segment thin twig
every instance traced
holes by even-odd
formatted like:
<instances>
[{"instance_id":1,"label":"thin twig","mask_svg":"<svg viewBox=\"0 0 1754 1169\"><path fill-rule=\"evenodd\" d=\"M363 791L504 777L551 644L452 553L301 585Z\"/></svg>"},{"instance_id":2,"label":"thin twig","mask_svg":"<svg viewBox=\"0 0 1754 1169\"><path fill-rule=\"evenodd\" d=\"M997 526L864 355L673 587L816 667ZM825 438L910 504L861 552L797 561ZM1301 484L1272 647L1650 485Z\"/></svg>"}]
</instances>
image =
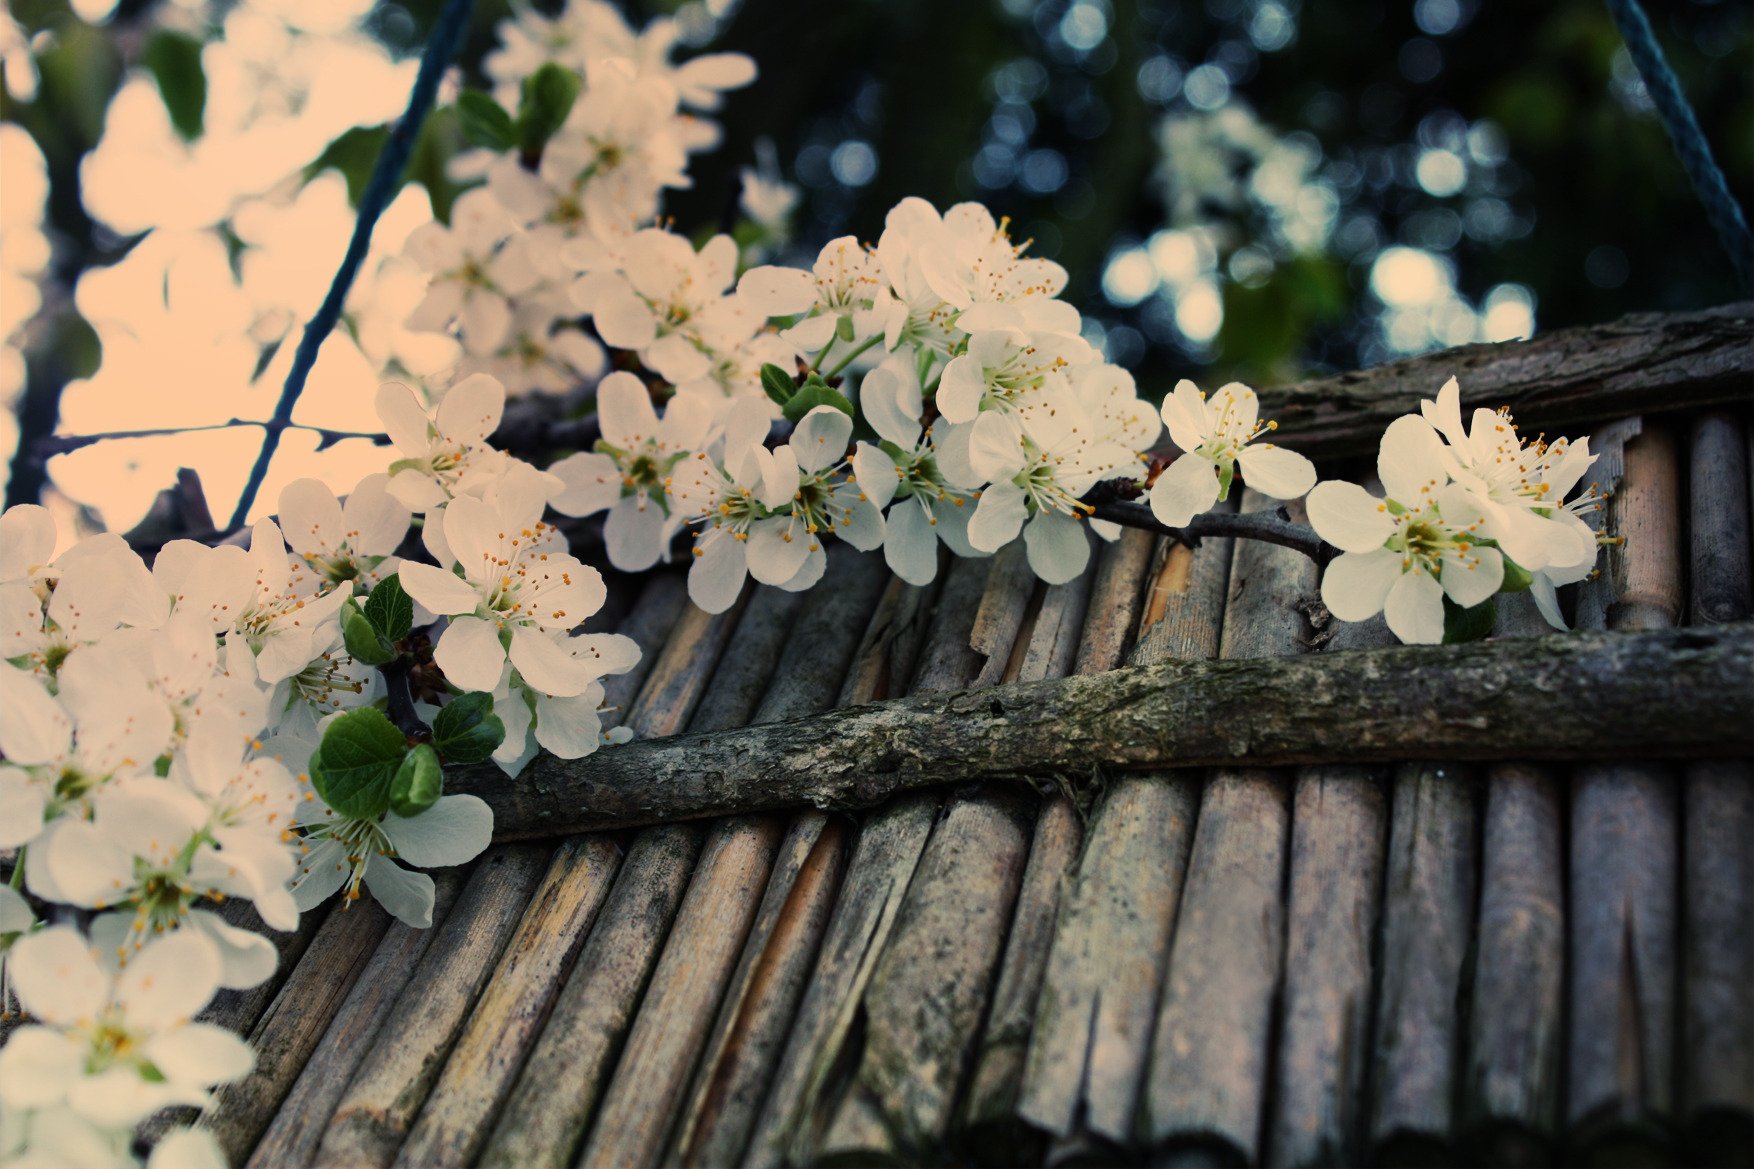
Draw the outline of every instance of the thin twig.
<instances>
[{"instance_id":1,"label":"thin twig","mask_svg":"<svg viewBox=\"0 0 1754 1169\"><path fill-rule=\"evenodd\" d=\"M319 450L346 439L364 439L381 446L389 443L388 434L325 428L275 419L255 420L234 418L225 422L195 426L140 429L77 435L52 435L36 441L32 448L35 458L45 459L70 453L104 441L166 437L252 427L260 427L271 432L290 429L310 432L319 436Z\"/></svg>"},{"instance_id":2,"label":"thin twig","mask_svg":"<svg viewBox=\"0 0 1754 1169\"><path fill-rule=\"evenodd\" d=\"M1308 526L1290 522L1281 510L1241 514L1207 513L1198 516L1185 527L1173 528L1159 522L1146 504L1124 500L1097 502L1091 518L1156 532L1194 549L1205 538L1246 538L1286 547L1302 553L1322 565L1333 555L1333 550Z\"/></svg>"}]
</instances>

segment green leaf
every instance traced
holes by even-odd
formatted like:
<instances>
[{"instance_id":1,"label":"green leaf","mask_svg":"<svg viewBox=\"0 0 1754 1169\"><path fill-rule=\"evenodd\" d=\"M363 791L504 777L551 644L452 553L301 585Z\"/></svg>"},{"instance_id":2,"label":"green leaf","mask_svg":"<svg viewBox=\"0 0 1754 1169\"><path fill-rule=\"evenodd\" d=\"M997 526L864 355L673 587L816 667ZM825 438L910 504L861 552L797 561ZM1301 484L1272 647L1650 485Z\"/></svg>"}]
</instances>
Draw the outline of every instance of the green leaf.
<instances>
[{"instance_id":1,"label":"green leaf","mask_svg":"<svg viewBox=\"0 0 1754 1169\"><path fill-rule=\"evenodd\" d=\"M144 62L153 75L175 130L184 141L192 141L202 135L207 86L202 61L202 42L184 33L163 29L153 35L146 45L143 56Z\"/></svg>"},{"instance_id":2,"label":"green leaf","mask_svg":"<svg viewBox=\"0 0 1754 1169\"><path fill-rule=\"evenodd\" d=\"M761 383L764 390L771 400L783 407L787 404L798 389L794 378L781 367L772 363L765 363L761 368Z\"/></svg>"},{"instance_id":3,"label":"green leaf","mask_svg":"<svg viewBox=\"0 0 1754 1169\"><path fill-rule=\"evenodd\" d=\"M398 576L388 576L372 588L364 607L364 613L378 633L388 641L394 643L407 637L412 627L413 602L401 585Z\"/></svg>"},{"instance_id":4,"label":"green leaf","mask_svg":"<svg viewBox=\"0 0 1754 1169\"><path fill-rule=\"evenodd\" d=\"M334 139L303 172L305 181L309 181L326 169L333 168L341 172L346 183L350 202L356 207L379 154L389 137L389 127L381 125L370 127L353 127Z\"/></svg>"},{"instance_id":5,"label":"green leaf","mask_svg":"<svg viewBox=\"0 0 1754 1169\"><path fill-rule=\"evenodd\" d=\"M340 617L346 651L357 661L367 665L382 665L392 660L395 655L394 649L380 634L373 623L352 598L343 604Z\"/></svg>"},{"instance_id":6,"label":"green leaf","mask_svg":"<svg viewBox=\"0 0 1754 1169\"><path fill-rule=\"evenodd\" d=\"M579 74L550 61L524 80L517 122L518 142L521 151L528 156L538 156L546 142L563 124L580 91L582 82Z\"/></svg>"},{"instance_id":7,"label":"green leaf","mask_svg":"<svg viewBox=\"0 0 1754 1169\"><path fill-rule=\"evenodd\" d=\"M480 762L488 757L504 739L505 731L502 721L493 712L491 695L474 691L455 698L438 712L433 723L433 744L448 762L464 764Z\"/></svg>"},{"instance_id":8,"label":"green leaf","mask_svg":"<svg viewBox=\"0 0 1754 1169\"><path fill-rule=\"evenodd\" d=\"M788 401L783 405L783 414L790 422L797 423L814 408L821 406L832 406L851 417L855 414L852 403L838 391L813 377Z\"/></svg>"},{"instance_id":9,"label":"green leaf","mask_svg":"<svg viewBox=\"0 0 1754 1169\"><path fill-rule=\"evenodd\" d=\"M517 144L517 130L511 115L489 94L475 90L465 90L459 95L455 104L460 124L470 144L502 152L510 149Z\"/></svg>"},{"instance_id":10,"label":"green leaf","mask_svg":"<svg viewBox=\"0 0 1754 1169\"><path fill-rule=\"evenodd\" d=\"M1465 609L1446 596L1443 598L1444 618L1444 644L1453 644L1481 640L1489 636L1494 629L1496 616L1495 601L1491 598Z\"/></svg>"},{"instance_id":11,"label":"green leaf","mask_svg":"<svg viewBox=\"0 0 1754 1169\"><path fill-rule=\"evenodd\" d=\"M443 778L440 762L432 747L426 744L419 744L406 754L396 772L391 786L390 807L397 815L407 817L415 816L431 807L442 796Z\"/></svg>"},{"instance_id":12,"label":"green leaf","mask_svg":"<svg viewBox=\"0 0 1754 1169\"><path fill-rule=\"evenodd\" d=\"M407 738L375 707L363 707L341 715L328 725L318 750L311 757L309 768L313 786L326 803L342 816L357 819L375 819L390 807L391 787L407 750Z\"/></svg>"}]
</instances>

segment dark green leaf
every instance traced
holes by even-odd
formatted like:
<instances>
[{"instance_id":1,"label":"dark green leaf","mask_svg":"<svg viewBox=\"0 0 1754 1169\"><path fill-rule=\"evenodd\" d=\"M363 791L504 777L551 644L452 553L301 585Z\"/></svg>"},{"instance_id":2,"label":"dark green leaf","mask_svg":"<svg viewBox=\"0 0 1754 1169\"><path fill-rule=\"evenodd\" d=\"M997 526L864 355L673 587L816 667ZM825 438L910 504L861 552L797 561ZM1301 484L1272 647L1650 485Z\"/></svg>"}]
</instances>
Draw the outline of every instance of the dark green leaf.
<instances>
[{"instance_id":1,"label":"dark green leaf","mask_svg":"<svg viewBox=\"0 0 1754 1169\"><path fill-rule=\"evenodd\" d=\"M356 206L377 158L389 136L388 126L353 127L332 141L315 160L304 169L304 177L307 182L326 169L335 168L341 172L346 182L350 202Z\"/></svg>"},{"instance_id":2,"label":"dark green leaf","mask_svg":"<svg viewBox=\"0 0 1754 1169\"><path fill-rule=\"evenodd\" d=\"M784 407L798 390L795 379L780 366L767 362L761 369L761 384L766 393L775 403Z\"/></svg>"},{"instance_id":3,"label":"dark green leaf","mask_svg":"<svg viewBox=\"0 0 1754 1169\"><path fill-rule=\"evenodd\" d=\"M363 707L340 716L328 725L318 750L311 757L309 767L313 786L326 803L342 816L358 819L374 819L389 808L392 784L408 747L406 737L375 707Z\"/></svg>"},{"instance_id":4,"label":"dark green leaf","mask_svg":"<svg viewBox=\"0 0 1754 1169\"><path fill-rule=\"evenodd\" d=\"M854 415L852 403L838 391L813 378L792 397L783 407L784 416L793 423L799 422L813 409L820 406L831 406L842 411L850 417Z\"/></svg>"},{"instance_id":5,"label":"dark green leaf","mask_svg":"<svg viewBox=\"0 0 1754 1169\"><path fill-rule=\"evenodd\" d=\"M1443 598L1444 618L1444 644L1454 644L1485 639L1494 629L1496 614L1495 601L1491 598L1465 609L1446 596Z\"/></svg>"},{"instance_id":6,"label":"dark green leaf","mask_svg":"<svg viewBox=\"0 0 1754 1169\"><path fill-rule=\"evenodd\" d=\"M144 62L153 75L176 132L186 141L192 141L202 135L206 88L206 81L201 59L202 45L200 41L181 32L163 30L154 34L145 47Z\"/></svg>"},{"instance_id":7,"label":"dark green leaf","mask_svg":"<svg viewBox=\"0 0 1754 1169\"><path fill-rule=\"evenodd\" d=\"M381 665L390 661L395 655L394 649L380 634L372 622L359 607L356 601L349 599L342 607L340 617L345 646L349 654L357 661L367 665Z\"/></svg>"},{"instance_id":8,"label":"dark green leaf","mask_svg":"<svg viewBox=\"0 0 1754 1169\"><path fill-rule=\"evenodd\" d=\"M1511 593L1525 591L1531 586L1533 577L1531 573L1506 556L1503 561L1503 579L1499 591L1503 593Z\"/></svg>"},{"instance_id":9,"label":"dark green leaf","mask_svg":"<svg viewBox=\"0 0 1754 1169\"><path fill-rule=\"evenodd\" d=\"M563 124L580 91L582 82L577 73L550 61L524 80L517 122L518 145L526 156L538 156L546 142Z\"/></svg>"},{"instance_id":10,"label":"dark green leaf","mask_svg":"<svg viewBox=\"0 0 1754 1169\"><path fill-rule=\"evenodd\" d=\"M474 763L486 759L501 742L505 734L503 723L493 712L491 695L474 691L455 698L439 711L433 722L433 744L446 760L453 763Z\"/></svg>"},{"instance_id":11,"label":"dark green leaf","mask_svg":"<svg viewBox=\"0 0 1754 1169\"><path fill-rule=\"evenodd\" d=\"M502 152L517 146L517 131L511 115L489 94L474 90L466 90L457 97L456 108L460 124L470 144Z\"/></svg>"},{"instance_id":12,"label":"dark green leaf","mask_svg":"<svg viewBox=\"0 0 1754 1169\"><path fill-rule=\"evenodd\" d=\"M388 576L372 588L364 607L364 613L378 633L388 641L393 643L406 638L412 628L413 602L401 585L398 576Z\"/></svg>"},{"instance_id":13,"label":"dark green leaf","mask_svg":"<svg viewBox=\"0 0 1754 1169\"><path fill-rule=\"evenodd\" d=\"M415 816L431 807L442 796L442 770L438 757L430 745L420 744L409 751L395 773L390 794L390 807L397 815L407 817Z\"/></svg>"}]
</instances>

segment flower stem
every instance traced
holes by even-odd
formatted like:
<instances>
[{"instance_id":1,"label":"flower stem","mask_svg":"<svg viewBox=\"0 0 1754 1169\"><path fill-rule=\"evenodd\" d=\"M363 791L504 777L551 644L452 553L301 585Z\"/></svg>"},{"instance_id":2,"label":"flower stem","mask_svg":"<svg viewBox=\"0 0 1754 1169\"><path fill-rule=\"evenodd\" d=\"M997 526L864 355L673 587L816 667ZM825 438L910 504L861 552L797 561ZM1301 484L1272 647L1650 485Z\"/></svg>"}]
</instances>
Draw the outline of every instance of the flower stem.
<instances>
[{"instance_id":1,"label":"flower stem","mask_svg":"<svg viewBox=\"0 0 1754 1169\"><path fill-rule=\"evenodd\" d=\"M23 886L25 873L25 865L28 848L28 844L24 844L18 848L15 859L14 866L9 879L9 886L15 891L21 890Z\"/></svg>"},{"instance_id":2,"label":"flower stem","mask_svg":"<svg viewBox=\"0 0 1754 1169\"><path fill-rule=\"evenodd\" d=\"M1324 564L1335 553L1309 526L1291 522L1277 511L1239 514L1227 513L1207 513L1197 516L1183 528L1172 528L1158 521L1147 505L1126 500L1110 500L1096 504L1091 518L1156 532L1192 548L1206 538L1238 538L1253 539L1289 548L1304 554L1319 564Z\"/></svg>"},{"instance_id":3,"label":"flower stem","mask_svg":"<svg viewBox=\"0 0 1754 1169\"><path fill-rule=\"evenodd\" d=\"M877 334L858 345L832 368L824 372L824 378L831 378L839 374L859 356L882 340L882 334Z\"/></svg>"}]
</instances>

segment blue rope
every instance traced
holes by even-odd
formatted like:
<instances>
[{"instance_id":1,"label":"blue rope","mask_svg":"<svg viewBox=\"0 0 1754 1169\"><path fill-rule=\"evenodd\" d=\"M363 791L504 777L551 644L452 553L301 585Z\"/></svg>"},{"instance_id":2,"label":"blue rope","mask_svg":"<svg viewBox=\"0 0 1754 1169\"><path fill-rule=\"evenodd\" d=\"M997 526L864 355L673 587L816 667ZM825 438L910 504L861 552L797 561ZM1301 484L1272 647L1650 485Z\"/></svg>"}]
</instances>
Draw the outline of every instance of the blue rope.
<instances>
[{"instance_id":1,"label":"blue rope","mask_svg":"<svg viewBox=\"0 0 1754 1169\"><path fill-rule=\"evenodd\" d=\"M226 528L234 532L242 527L264 480L283 431L290 426L291 415L324 340L338 322L348 291L367 253L375 223L397 191L424 121L432 107L440 80L468 30L474 0L447 0L427 42L406 110L383 147L359 202L356 224L346 252L322 304L306 326L271 419L265 425L264 441Z\"/></svg>"},{"instance_id":2,"label":"blue rope","mask_svg":"<svg viewBox=\"0 0 1754 1169\"><path fill-rule=\"evenodd\" d=\"M1709 144L1653 32L1652 26L1638 0L1606 0L1606 5L1615 22L1693 188L1745 291L1754 292L1754 244L1742 208L1730 192L1725 176L1715 160Z\"/></svg>"}]
</instances>

